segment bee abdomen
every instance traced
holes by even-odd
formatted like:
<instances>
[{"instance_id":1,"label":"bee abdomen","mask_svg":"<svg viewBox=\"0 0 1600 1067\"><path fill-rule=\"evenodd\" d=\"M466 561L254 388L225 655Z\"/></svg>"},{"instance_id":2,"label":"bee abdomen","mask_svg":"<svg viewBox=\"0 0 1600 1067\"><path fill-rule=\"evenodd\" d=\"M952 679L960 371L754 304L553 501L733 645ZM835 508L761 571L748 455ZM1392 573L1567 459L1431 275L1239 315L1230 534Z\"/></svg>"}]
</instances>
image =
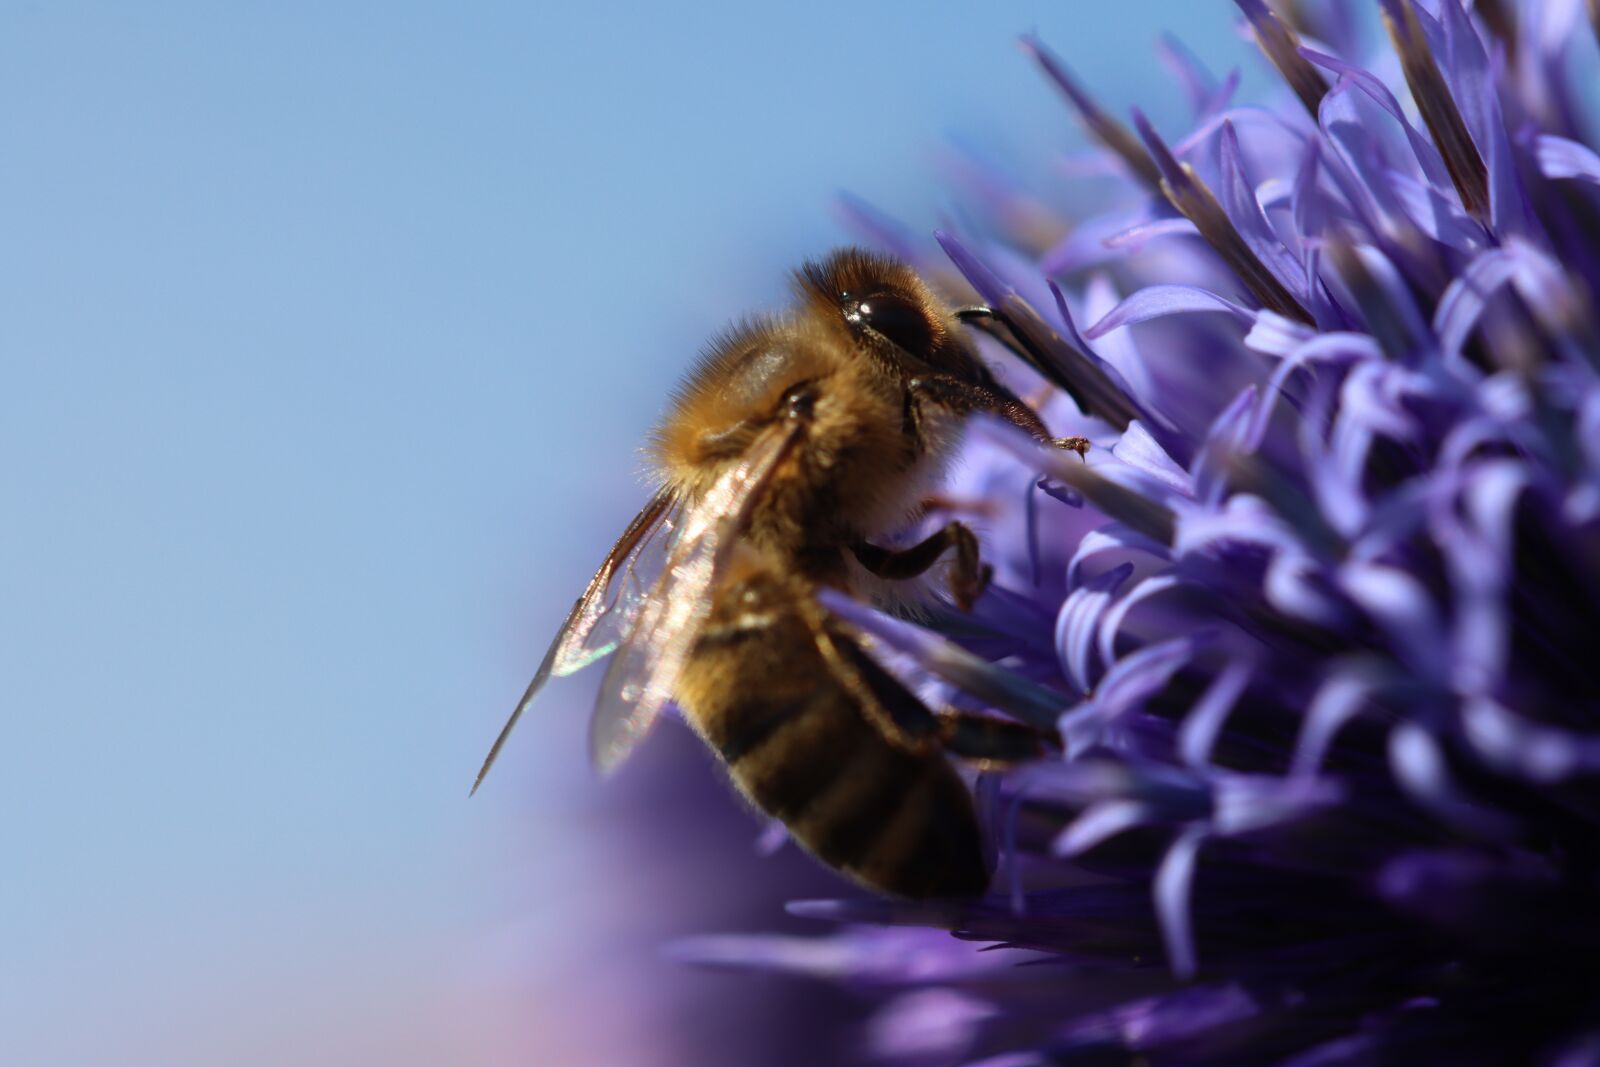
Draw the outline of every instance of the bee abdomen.
<instances>
[{"instance_id":1,"label":"bee abdomen","mask_svg":"<svg viewBox=\"0 0 1600 1067\"><path fill-rule=\"evenodd\" d=\"M726 709L716 743L741 790L762 809L785 822L796 839L819 858L882 891L913 897L973 895L987 886L979 828L970 795L951 767L935 752L915 753L889 743L836 687L822 685L806 700L783 702L744 701Z\"/></svg>"}]
</instances>

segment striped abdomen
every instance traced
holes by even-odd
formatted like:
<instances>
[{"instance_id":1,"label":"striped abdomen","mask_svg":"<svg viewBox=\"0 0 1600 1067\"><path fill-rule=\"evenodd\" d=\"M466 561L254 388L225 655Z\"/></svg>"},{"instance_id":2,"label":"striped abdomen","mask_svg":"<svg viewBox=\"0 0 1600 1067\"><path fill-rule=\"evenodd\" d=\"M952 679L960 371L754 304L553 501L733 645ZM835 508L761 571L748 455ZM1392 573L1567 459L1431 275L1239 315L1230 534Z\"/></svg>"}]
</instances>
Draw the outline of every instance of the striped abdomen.
<instances>
[{"instance_id":1,"label":"striped abdomen","mask_svg":"<svg viewBox=\"0 0 1600 1067\"><path fill-rule=\"evenodd\" d=\"M913 897L981 894L988 882L977 819L969 791L938 750L914 752L889 742L865 717L848 692L833 678L807 630L787 607L796 589L763 571L725 586L679 680L677 699L694 727L726 763L737 786L756 806L785 823L793 837L822 860L878 890Z\"/></svg>"}]
</instances>

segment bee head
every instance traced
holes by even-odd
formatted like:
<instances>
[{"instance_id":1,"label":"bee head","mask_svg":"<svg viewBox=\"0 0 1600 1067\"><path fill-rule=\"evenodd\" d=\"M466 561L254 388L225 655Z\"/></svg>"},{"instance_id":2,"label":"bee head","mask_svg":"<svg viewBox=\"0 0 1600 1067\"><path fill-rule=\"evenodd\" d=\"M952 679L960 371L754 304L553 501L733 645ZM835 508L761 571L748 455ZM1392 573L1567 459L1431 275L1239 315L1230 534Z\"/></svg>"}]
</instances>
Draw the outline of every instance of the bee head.
<instances>
[{"instance_id":1,"label":"bee head","mask_svg":"<svg viewBox=\"0 0 1600 1067\"><path fill-rule=\"evenodd\" d=\"M899 376L936 371L987 384L993 379L949 309L913 269L896 258L853 248L844 248L819 261L808 262L795 274L795 286L803 308L812 314L842 324L860 350L883 363Z\"/></svg>"}]
</instances>

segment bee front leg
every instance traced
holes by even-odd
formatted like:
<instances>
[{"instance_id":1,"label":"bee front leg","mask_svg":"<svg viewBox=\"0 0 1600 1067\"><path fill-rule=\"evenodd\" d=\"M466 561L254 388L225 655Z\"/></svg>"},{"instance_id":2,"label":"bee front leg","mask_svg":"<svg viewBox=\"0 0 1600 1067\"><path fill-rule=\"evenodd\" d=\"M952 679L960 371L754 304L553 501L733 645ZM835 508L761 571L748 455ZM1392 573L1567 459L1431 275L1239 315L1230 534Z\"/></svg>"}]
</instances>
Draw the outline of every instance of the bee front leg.
<instances>
[{"instance_id":1,"label":"bee front leg","mask_svg":"<svg viewBox=\"0 0 1600 1067\"><path fill-rule=\"evenodd\" d=\"M861 540L850 547L857 560L874 575L891 580L904 580L923 574L951 547L955 547L955 561L949 577L950 592L960 610L968 612L987 586L992 575L992 568L981 562L978 543L970 528L959 522L951 522L916 545L903 549L887 549Z\"/></svg>"},{"instance_id":2,"label":"bee front leg","mask_svg":"<svg viewBox=\"0 0 1600 1067\"><path fill-rule=\"evenodd\" d=\"M1033 727L1011 721L954 710L935 712L938 725L937 735L943 748L951 754L984 766L1009 764L1054 755L1060 748L1059 740L1053 735Z\"/></svg>"},{"instance_id":3,"label":"bee front leg","mask_svg":"<svg viewBox=\"0 0 1600 1067\"><path fill-rule=\"evenodd\" d=\"M1002 389L998 391L976 382L949 375L934 374L913 378L906 385L915 399L928 401L962 413L984 411L998 416L1042 443L1077 452L1082 459L1090 447L1089 439L1080 436L1060 438L1051 435L1035 411L1021 400Z\"/></svg>"}]
</instances>

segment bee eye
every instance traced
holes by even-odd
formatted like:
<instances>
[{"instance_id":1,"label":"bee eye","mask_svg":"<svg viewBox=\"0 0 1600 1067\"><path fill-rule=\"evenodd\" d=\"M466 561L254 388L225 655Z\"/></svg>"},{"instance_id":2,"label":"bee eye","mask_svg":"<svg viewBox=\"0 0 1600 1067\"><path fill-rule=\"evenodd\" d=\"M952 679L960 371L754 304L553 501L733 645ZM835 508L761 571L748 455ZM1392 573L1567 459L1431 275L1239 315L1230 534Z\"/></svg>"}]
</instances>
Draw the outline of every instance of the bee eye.
<instances>
[{"instance_id":1,"label":"bee eye","mask_svg":"<svg viewBox=\"0 0 1600 1067\"><path fill-rule=\"evenodd\" d=\"M846 321L859 328L868 328L910 354L924 357L933 347L932 331L928 318L918 306L895 293L881 292L855 299L847 294L842 298Z\"/></svg>"},{"instance_id":2,"label":"bee eye","mask_svg":"<svg viewBox=\"0 0 1600 1067\"><path fill-rule=\"evenodd\" d=\"M810 382L803 382L787 389L780 401L780 412L784 418L802 420L809 419L814 409L816 400L815 391Z\"/></svg>"}]
</instances>

